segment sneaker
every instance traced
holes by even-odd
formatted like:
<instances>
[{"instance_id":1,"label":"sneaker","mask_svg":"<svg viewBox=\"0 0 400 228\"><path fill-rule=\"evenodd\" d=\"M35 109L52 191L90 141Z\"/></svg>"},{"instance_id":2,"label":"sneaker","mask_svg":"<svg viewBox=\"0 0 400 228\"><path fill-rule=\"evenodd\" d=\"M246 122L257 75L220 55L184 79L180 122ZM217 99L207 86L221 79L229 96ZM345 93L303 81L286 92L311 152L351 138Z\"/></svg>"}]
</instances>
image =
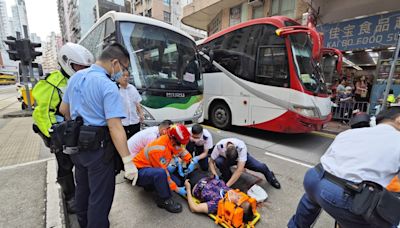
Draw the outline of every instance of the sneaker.
<instances>
[{"instance_id":1,"label":"sneaker","mask_svg":"<svg viewBox=\"0 0 400 228\"><path fill-rule=\"evenodd\" d=\"M273 172L271 172L271 179L268 181L274 188L279 189L281 188L281 186L279 182L276 178Z\"/></svg>"},{"instance_id":2,"label":"sneaker","mask_svg":"<svg viewBox=\"0 0 400 228\"><path fill-rule=\"evenodd\" d=\"M161 208L163 208L172 213L178 213L182 212L182 205L180 203L173 201L171 198L166 200L158 202L157 201L157 206Z\"/></svg>"}]
</instances>

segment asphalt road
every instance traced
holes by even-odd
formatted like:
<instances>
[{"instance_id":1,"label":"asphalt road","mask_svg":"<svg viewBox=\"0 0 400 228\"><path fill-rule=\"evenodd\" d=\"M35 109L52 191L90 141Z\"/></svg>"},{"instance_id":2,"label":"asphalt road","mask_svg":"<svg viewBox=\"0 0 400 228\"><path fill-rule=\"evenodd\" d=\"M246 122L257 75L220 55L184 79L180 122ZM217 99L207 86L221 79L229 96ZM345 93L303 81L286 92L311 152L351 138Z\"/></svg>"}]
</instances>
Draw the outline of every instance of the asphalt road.
<instances>
[{"instance_id":1,"label":"asphalt road","mask_svg":"<svg viewBox=\"0 0 400 228\"><path fill-rule=\"evenodd\" d=\"M299 200L304 192L302 185L303 178L305 173L309 167L318 163L320 158L332 141L332 139L323 137L313 134L288 135L272 133L245 128L234 128L231 132L223 131L213 128L208 128L213 135L214 143L223 138L230 137L236 137L245 141L248 145L248 149L252 155L269 166L275 173L283 188L279 190L273 188L263 179L260 185L267 191L269 198L259 209L261 215L261 219L255 227L265 227L276 228L285 227L288 221L295 211ZM195 228L218 227L205 215L194 214L190 212L185 201L181 197L174 195L175 199L184 205L184 209L182 213L178 214L171 214L157 207L154 202L152 194L144 191L140 188L131 186L120 178L117 186L113 205L110 216L111 227L197 227ZM314 227L318 227L325 228L334 227L334 220L326 214L322 213ZM251 177L247 173L245 178Z\"/></svg>"}]
</instances>

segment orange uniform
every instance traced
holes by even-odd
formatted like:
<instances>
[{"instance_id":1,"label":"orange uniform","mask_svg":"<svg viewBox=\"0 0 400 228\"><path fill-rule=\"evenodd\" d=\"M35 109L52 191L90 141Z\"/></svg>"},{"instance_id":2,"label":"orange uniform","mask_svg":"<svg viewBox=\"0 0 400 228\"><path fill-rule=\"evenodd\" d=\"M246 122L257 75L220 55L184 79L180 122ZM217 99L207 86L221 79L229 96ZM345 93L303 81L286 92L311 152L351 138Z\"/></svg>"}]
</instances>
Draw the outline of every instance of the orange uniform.
<instances>
[{"instance_id":1,"label":"orange uniform","mask_svg":"<svg viewBox=\"0 0 400 228\"><path fill-rule=\"evenodd\" d=\"M134 163L138 169L148 167L159 168L163 168L167 174L169 186L171 190L177 190L177 185L171 178L167 168L170 162L174 156L180 157L184 162L189 163L192 158L191 154L186 150L182 147L178 148L173 147L172 143L168 135L164 135L150 143L135 156L133 160Z\"/></svg>"}]
</instances>

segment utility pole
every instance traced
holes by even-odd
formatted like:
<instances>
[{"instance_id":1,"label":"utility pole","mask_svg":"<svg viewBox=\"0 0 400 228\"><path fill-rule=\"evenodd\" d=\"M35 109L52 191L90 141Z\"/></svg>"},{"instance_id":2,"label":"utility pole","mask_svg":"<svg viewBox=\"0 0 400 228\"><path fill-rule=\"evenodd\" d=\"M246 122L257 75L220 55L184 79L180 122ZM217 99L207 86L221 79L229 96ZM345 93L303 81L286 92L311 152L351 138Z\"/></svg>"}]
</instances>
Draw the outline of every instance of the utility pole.
<instances>
[{"instance_id":1,"label":"utility pole","mask_svg":"<svg viewBox=\"0 0 400 228\"><path fill-rule=\"evenodd\" d=\"M387 100L389 92L393 82L393 78L397 62L399 54L400 44L400 33L398 34L397 35L397 44L396 49L394 53L393 60L392 60L390 72L388 77L385 91L384 96L384 98L382 106L382 111L386 109L387 107Z\"/></svg>"},{"instance_id":2,"label":"utility pole","mask_svg":"<svg viewBox=\"0 0 400 228\"><path fill-rule=\"evenodd\" d=\"M11 60L18 61L19 59L20 63L19 66L22 73L23 80L25 87L28 106L28 110L32 112L32 107L30 95L29 83L28 79L31 71L32 61L34 61L36 57L42 55L42 53L35 50L35 48L42 46L40 43L33 43L28 39L17 39L14 37L8 36L6 41L4 41L9 47L8 53Z\"/></svg>"}]
</instances>

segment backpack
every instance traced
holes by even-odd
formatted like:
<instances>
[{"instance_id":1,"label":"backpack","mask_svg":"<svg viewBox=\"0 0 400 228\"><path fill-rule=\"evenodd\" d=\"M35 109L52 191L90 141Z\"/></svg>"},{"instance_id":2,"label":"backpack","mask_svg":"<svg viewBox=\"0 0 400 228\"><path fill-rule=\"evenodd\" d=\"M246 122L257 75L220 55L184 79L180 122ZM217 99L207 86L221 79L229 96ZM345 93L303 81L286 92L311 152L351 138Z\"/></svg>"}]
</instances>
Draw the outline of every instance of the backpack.
<instances>
[{"instance_id":1,"label":"backpack","mask_svg":"<svg viewBox=\"0 0 400 228\"><path fill-rule=\"evenodd\" d=\"M244 214L244 210L241 206L244 202L248 202L251 206L254 215L257 214L256 207L257 203L255 199L250 197L246 194L237 189L235 190L230 190L240 194L241 197L237 203L231 202L229 199L229 190L225 195L223 199L218 202L218 206L217 215L215 221L216 224L222 223L230 228L243 228L247 225L247 227L254 227L254 223L253 225L250 220L248 224L245 225L243 219Z\"/></svg>"},{"instance_id":2,"label":"backpack","mask_svg":"<svg viewBox=\"0 0 400 228\"><path fill-rule=\"evenodd\" d=\"M58 110L61 103L63 94L62 89L66 88L67 84L68 78L63 75L60 71L53 71L44 79L40 80L34 87L32 91L32 94L36 101L36 105L32 115L35 123L42 134L47 137L50 137L49 130L53 124L57 124L56 115L61 115Z\"/></svg>"}]
</instances>

